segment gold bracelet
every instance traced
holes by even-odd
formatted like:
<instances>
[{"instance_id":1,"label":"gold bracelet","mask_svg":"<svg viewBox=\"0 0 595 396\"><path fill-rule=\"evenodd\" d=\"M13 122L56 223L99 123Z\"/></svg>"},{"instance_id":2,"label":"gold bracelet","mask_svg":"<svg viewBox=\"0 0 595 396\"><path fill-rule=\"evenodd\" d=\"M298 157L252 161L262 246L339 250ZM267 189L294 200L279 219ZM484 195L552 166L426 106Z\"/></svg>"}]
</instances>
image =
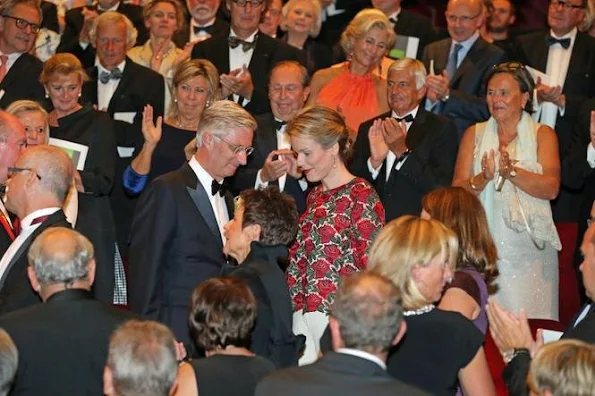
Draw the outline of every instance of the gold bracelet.
<instances>
[{"instance_id":1,"label":"gold bracelet","mask_svg":"<svg viewBox=\"0 0 595 396\"><path fill-rule=\"evenodd\" d=\"M470 177L468 181L470 186L472 190L476 191L480 191L479 190L475 184L474 185L473 180L475 176L471 176L473 177Z\"/></svg>"}]
</instances>

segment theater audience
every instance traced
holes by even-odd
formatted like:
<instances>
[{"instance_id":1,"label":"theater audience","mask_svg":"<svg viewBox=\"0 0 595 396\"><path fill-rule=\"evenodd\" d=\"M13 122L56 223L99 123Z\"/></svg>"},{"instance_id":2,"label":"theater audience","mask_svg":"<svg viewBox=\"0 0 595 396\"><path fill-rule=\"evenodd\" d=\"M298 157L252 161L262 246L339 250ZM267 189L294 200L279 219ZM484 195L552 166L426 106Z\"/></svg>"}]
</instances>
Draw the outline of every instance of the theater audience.
<instances>
[{"instance_id":1,"label":"theater audience","mask_svg":"<svg viewBox=\"0 0 595 396\"><path fill-rule=\"evenodd\" d=\"M47 144L49 137L48 113L39 103L29 100L21 100L11 103L6 109L7 112L18 118L24 128L27 140L27 145L28 147L41 144Z\"/></svg>"},{"instance_id":2,"label":"theater audience","mask_svg":"<svg viewBox=\"0 0 595 396\"><path fill-rule=\"evenodd\" d=\"M125 303L125 282L122 263L115 260L116 252L115 246L116 240L115 229L108 196L112 188L115 175L116 159L116 146L113 122L106 113L94 109L91 104L82 105L78 102L83 83L89 79L79 60L71 54L57 54L44 64L44 68L40 78L53 105L53 109L50 113L50 136L72 143L83 145L88 149L84 164L78 164L74 174L74 184L78 194L78 212L76 229L92 241L94 245L97 265L97 277L94 290L95 297L105 303ZM119 280L114 279L116 272L120 275Z\"/></svg>"},{"instance_id":3,"label":"theater audience","mask_svg":"<svg viewBox=\"0 0 595 396\"><path fill-rule=\"evenodd\" d=\"M354 148L354 158L349 167L353 173L366 179L375 186L385 208L388 221L405 214L419 215L421 208L421 200L424 194L440 186L446 186L451 183L458 147L456 127L450 119L427 112L420 104L426 93L426 72L422 62L407 58L393 62L388 70L387 89L386 95L390 106L390 111L365 122L360 126Z\"/></svg>"},{"instance_id":4,"label":"theater audience","mask_svg":"<svg viewBox=\"0 0 595 396\"><path fill-rule=\"evenodd\" d=\"M385 14L378 10L368 9L358 13L349 24L341 36L341 47L347 55L347 62L336 67L332 67L320 70L313 76L311 84L311 92L308 102L309 106L315 104L325 106L337 111L345 118L347 126L352 130L350 137L354 141L356 132L361 123L389 110L386 98L386 81L374 74L387 52L394 44L396 37L391 24Z\"/></svg>"},{"instance_id":5,"label":"theater audience","mask_svg":"<svg viewBox=\"0 0 595 396\"><path fill-rule=\"evenodd\" d=\"M106 360L110 334L120 324L133 317L130 313L103 304L92 297L91 290L95 275L94 249L90 241L75 231L65 228L58 227L47 229L36 238L28 252L29 267L21 269L29 276L30 287L39 294L44 303L0 317L0 325L13 339L19 352L19 363L16 380L11 395L61 395L102 394L102 375ZM44 180L53 180L51 173L43 168L34 168ZM44 149L40 146L29 150L38 156ZM64 178L64 186L68 186L69 178Z\"/></svg>"},{"instance_id":6,"label":"theater audience","mask_svg":"<svg viewBox=\"0 0 595 396\"><path fill-rule=\"evenodd\" d=\"M308 195L306 210L300 217L297 238L290 250L290 263L286 272L288 285L293 303L293 333L307 335L306 348L299 364L308 364L316 359L319 349L319 341L328 323L329 311L342 278L367 268L367 251L384 222L384 209L377 194L368 182L351 174L346 165L352 152L348 134L348 129L339 113L325 107L317 106L302 110L287 124L287 131L290 135L292 148L297 154L297 158L286 157L293 163L288 173L300 179L298 168L310 183L320 183Z\"/></svg>"},{"instance_id":7,"label":"theater audience","mask_svg":"<svg viewBox=\"0 0 595 396\"><path fill-rule=\"evenodd\" d=\"M506 309L516 312L521 308L527 309L528 315L533 318L558 319L558 256L556 250L560 250L561 246L557 231L554 225L548 200L555 198L558 193L560 181L560 168L556 135L550 127L535 122L530 115L533 105L532 94L534 86L533 79L524 66L517 63L503 63L492 69L487 77L487 101L491 117L488 121L474 125L465 132L461 145L453 179L453 185L463 187L478 195L484 207L491 233L499 249L498 269L500 273L496 298Z\"/></svg>"},{"instance_id":8,"label":"theater audience","mask_svg":"<svg viewBox=\"0 0 595 396\"><path fill-rule=\"evenodd\" d=\"M17 371L18 363L18 351L14 343L11 338L5 330L0 329L0 396L7 396L11 388Z\"/></svg>"},{"instance_id":9,"label":"theater audience","mask_svg":"<svg viewBox=\"0 0 595 396\"><path fill-rule=\"evenodd\" d=\"M145 140L141 149L124 173L124 187L127 192L133 194L139 194L144 188L147 182L161 175L178 169L186 160L184 148L189 142L194 141L201 116L204 110L220 98L219 81L219 76L215 67L209 61L197 59L182 62L176 70L172 80L173 86L173 100L169 107L165 123L160 116L157 123L153 122L153 109L150 105L146 106L143 112L142 132Z\"/></svg>"},{"instance_id":10,"label":"theater audience","mask_svg":"<svg viewBox=\"0 0 595 396\"><path fill-rule=\"evenodd\" d=\"M321 43L314 40L320 32L322 21L322 13L319 0L289 0L283 7L282 13L283 21L281 24L281 29L286 32L281 39L294 47L304 51L306 58L306 65L309 75L313 75L318 70L331 66L332 62L332 53L330 48Z\"/></svg>"},{"instance_id":11,"label":"theater audience","mask_svg":"<svg viewBox=\"0 0 595 396\"><path fill-rule=\"evenodd\" d=\"M14 101L22 99L28 99L42 102L44 95L43 88L38 79L42 66L42 62L28 52L34 44L35 38L40 29L42 17L38 0L4 0L0 5L0 90L2 94L0 98L0 108L5 108Z\"/></svg>"},{"instance_id":12,"label":"theater audience","mask_svg":"<svg viewBox=\"0 0 595 396\"><path fill-rule=\"evenodd\" d=\"M132 320L125 323L113 332L110 338L107 359L103 375L103 393L107 396L149 395L154 396L171 396L175 391L178 366L174 336L167 327L157 322L149 321Z\"/></svg>"},{"instance_id":13,"label":"theater audience","mask_svg":"<svg viewBox=\"0 0 595 396\"><path fill-rule=\"evenodd\" d=\"M179 383L177 395L184 396L200 395L205 396L253 396L258 380L276 369L272 362L249 351L250 338L257 314L257 303L251 291L243 280L227 277L211 278L200 284L195 290L192 297L189 320L195 343L206 352L206 358L193 360L188 364L181 365L178 379Z\"/></svg>"},{"instance_id":14,"label":"theater audience","mask_svg":"<svg viewBox=\"0 0 595 396\"><path fill-rule=\"evenodd\" d=\"M278 368L297 365L298 356L304 343L304 339L295 337L292 331L292 309L284 273L288 257L288 246L294 241L297 231L298 212L294 200L288 195L279 191L277 187L268 187L263 190L248 189L241 192L237 201L233 219L224 226L225 243L223 252L236 260L239 266L230 272L230 276L245 280L257 301L257 318L250 346L251 351L270 360Z\"/></svg>"},{"instance_id":15,"label":"theater audience","mask_svg":"<svg viewBox=\"0 0 595 396\"><path fill-rule=\"evenodd\" d=\"M262 20L259 25L260 32L274 38L278 38L279 32L279 28L281 24L283 16L282 17L283 0L271 0L269 4Z\"/></svg>"},{"instance_id":16,"label":"theater audience","mask_svg":"<svg viewBox=\"0 0 595 396\"><path fill-rule=\"evenodd\" d=\"M266 396L273 394L323 396L332 394L351 395L425 395L425 393L391 377L386 372L386 360L389 349L400 342L407 328L400 303L399 290L388 280L380 275L364 272L347 278L337 293L331 312L330 323L334 352L329 352L316 362L310 365L278 371L267 376L259 383L255 395Z\"/></svg>"}]
</instances>

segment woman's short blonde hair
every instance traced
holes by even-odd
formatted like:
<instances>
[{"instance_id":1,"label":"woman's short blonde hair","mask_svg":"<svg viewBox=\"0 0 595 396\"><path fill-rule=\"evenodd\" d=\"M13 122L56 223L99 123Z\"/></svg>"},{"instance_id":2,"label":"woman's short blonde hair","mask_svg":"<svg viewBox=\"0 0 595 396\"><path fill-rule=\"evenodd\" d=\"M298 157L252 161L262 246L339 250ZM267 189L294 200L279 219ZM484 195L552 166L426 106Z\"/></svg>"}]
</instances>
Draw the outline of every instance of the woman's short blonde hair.
<instances>
[{"instance_id":1,"label":"woman's short blonde hair","mask_svg":"<svg viewBox=\"0 0 595 396\"><path fill-rule=\"evenodd\" d=\"M352 148L352 144L349 138L349 129L346 125L344 120L338 112L329 108L320 106L305 108L298 112L294 118L288 122L286 130L289 136L301 137L311 139L322 146L325 149L330 149L334 144L338 144L339 148L339 157L342 162L347 164L351 156Z\"/></svg>"},{"instance_id":2,"label":"woman's short blonde hair","mask_svg":"<svg viewBox=\"0 0 595 396\"><path fill-rule=\"evenodd\" d=\"M179 31L183 29L185 25L185 21L184 12L181 3L177 0L154 0L143 7L143 17L145 22L148 21L157 5L160 3L165 3L170 4L174 7L176 18L176 31Z\"/></svg>"},{"instance_id":3,"label":"woman's short blonde hair","mask_svg":"<svg viewBox=\"0 0 595 396\"><path fill-rule=\"evenodd\" d=\"M18 100L13 102L6 108L6 112L15 116L18 118L22 113L33 112L41 113L45 121L45 144L49 139L49 134L48 113L39 103L31 100Z\"/></svg>"},{"instance_id":4,"label":"woman's short blonde hair","mask_svg":"<svg viewBox=\"0 0 595 396\"><path fill-rule=\"evenodd\" d=\"M314 18L314 24L311 29L309 33L310 37L314 38L318 36L320 32L322 24L322 9L319 0L290 0L282 7L282 21L280 26L281 30L286 31L288 30L286 20L289 13L296 5L296 3L301 2L305 2L310 4L313 8L315 13Z\"/></svg>"},{"instance_id":5,"label":"woman's short blonde hair","mask_svg":"<svg viewBox=\"0 0 595 396\"><path fill-rule=\"evenodd\" d=\"M455 233L437 220L427 220L408 215L400 217L388 223L377 237L370 250L368 261L368 269L384 276L391 280L400 289L403 307L408 310L414 310L433 302L421 293L412 275L413 269L417 266L428 266L431 260L438 255L446 254L448 259L448 265L454 269L458 250L458 241Z\"/></svg>"},{"instance_id":6,"label":"woman's short blonde hair","mask_svg":"<svg viewBox=\"0 0 595 396\"><path fill-rule=\"evenodd\" d=\"M578 340L567 339L544 345L537 353L531 364L528 380L529 387L537 394L542 395L548 390L554 396L590 396L595 394L595 346Z\"/></svg>"},{"instance_id":7,"label":"woman's short blonde hair","mask_svg":"<svg viewBox=\"0 0 595 396\"><path fill-rule=\"evenodd\" d=\"M193 59L182 62L176 69L172 79L172 99L168 111L168 118L175 118L180 114L176 100L176 90L178 86L196 77L203 77L207 83L208 91L206 107L207 107L214 103L215 101L220 99L219 78L219 74L216 67L209 61L205 59Z\"/></svg>"},{"instance_id":8,"label":"woman's short blonde hair","mask_svg":"<svg viewBox=\"0 0 595 396\"><path fill-rule=\"evenodd\" d=\"M73 73L79 76L79 80L81 84L89 79L79 59L70 53L59 53L54 55L44 63L42 71L39 80L42 84L47 85L52 78L56 75L69 75Z\"/></svg>"},{"instance_id":9,"label":"woman's short blonde hair","mask_svg":"<svg viewBox=\"0 0 595 396\"><path fill-rule=\"evenodd\" d=\"M386 51L390 50L394 45L396 41L396 35L392 26L386 15L381 11L377 9L366 9L359 12L352 20L341 35L340 44L346 55L352 52L355 41L361 38L373 28L378 28L387 32L388 36Z\"/></svg>"}]
</instances>

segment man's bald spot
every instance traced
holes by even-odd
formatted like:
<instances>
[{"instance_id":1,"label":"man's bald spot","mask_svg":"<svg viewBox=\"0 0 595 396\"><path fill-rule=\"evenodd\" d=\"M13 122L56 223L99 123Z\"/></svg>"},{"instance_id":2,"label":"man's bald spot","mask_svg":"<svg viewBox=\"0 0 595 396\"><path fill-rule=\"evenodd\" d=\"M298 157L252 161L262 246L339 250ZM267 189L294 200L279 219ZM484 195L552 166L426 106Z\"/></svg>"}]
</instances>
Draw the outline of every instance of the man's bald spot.
<instances>
[{"instance_id":1,"label":"man's bald spot","mask_svg":"<svg viewBox=\"0 0 595 396\"><path fill-rule=\"evenodd\" d=\"M77 254L77 250L80 250L79 243L80 234L70 229L62 227L54 227L46 230L38 237L35 243L39 245L39 252L45 257L61 263L67 263Z\"/></svg>"}]
</instances>

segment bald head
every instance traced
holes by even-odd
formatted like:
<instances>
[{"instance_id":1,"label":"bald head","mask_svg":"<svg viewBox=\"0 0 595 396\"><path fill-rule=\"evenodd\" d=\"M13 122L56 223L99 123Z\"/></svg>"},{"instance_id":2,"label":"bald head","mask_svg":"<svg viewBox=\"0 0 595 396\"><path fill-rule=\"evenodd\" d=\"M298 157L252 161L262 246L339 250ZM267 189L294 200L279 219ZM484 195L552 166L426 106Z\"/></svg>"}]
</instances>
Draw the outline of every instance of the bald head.
<instances>
[{"instance_id":1,"label":"bald head","mask_svg":"<svg viewBox=\"0 0 595 396\"><path fill-rule=\"evenodd\" d=\"M7 168L14 166L16 160L22 151L26 146L26 137L24 127L16 117L4 111L0 111L0 183L5 183L7 178Z\"/></svg>"},{"instance_id":2,"label":"bald head","mask_svg":"<svg viewBox=\"0 0 595 396\"><path fill-rule=\"evenodd\" d=\"M28 148L24 151L17 161L18 167L23 168L32 168L40 177L40 184L45 190L54 194L62 204L72 183L74 170L72 161L63 150L49 145L41 145Z\"/></svg>"},{"instance_id":3,"label":"bald head","mask_svg":"<svg viewBox=\"0 0 595 396\"><path fill-rule=\"evenodd\" d=\"M445 13L447 24L449 34L453 40L460 43L469 39L479 28L483 23L483 0L450 0L447 5L447 9Z\"/></svg>"}]
</instances>

